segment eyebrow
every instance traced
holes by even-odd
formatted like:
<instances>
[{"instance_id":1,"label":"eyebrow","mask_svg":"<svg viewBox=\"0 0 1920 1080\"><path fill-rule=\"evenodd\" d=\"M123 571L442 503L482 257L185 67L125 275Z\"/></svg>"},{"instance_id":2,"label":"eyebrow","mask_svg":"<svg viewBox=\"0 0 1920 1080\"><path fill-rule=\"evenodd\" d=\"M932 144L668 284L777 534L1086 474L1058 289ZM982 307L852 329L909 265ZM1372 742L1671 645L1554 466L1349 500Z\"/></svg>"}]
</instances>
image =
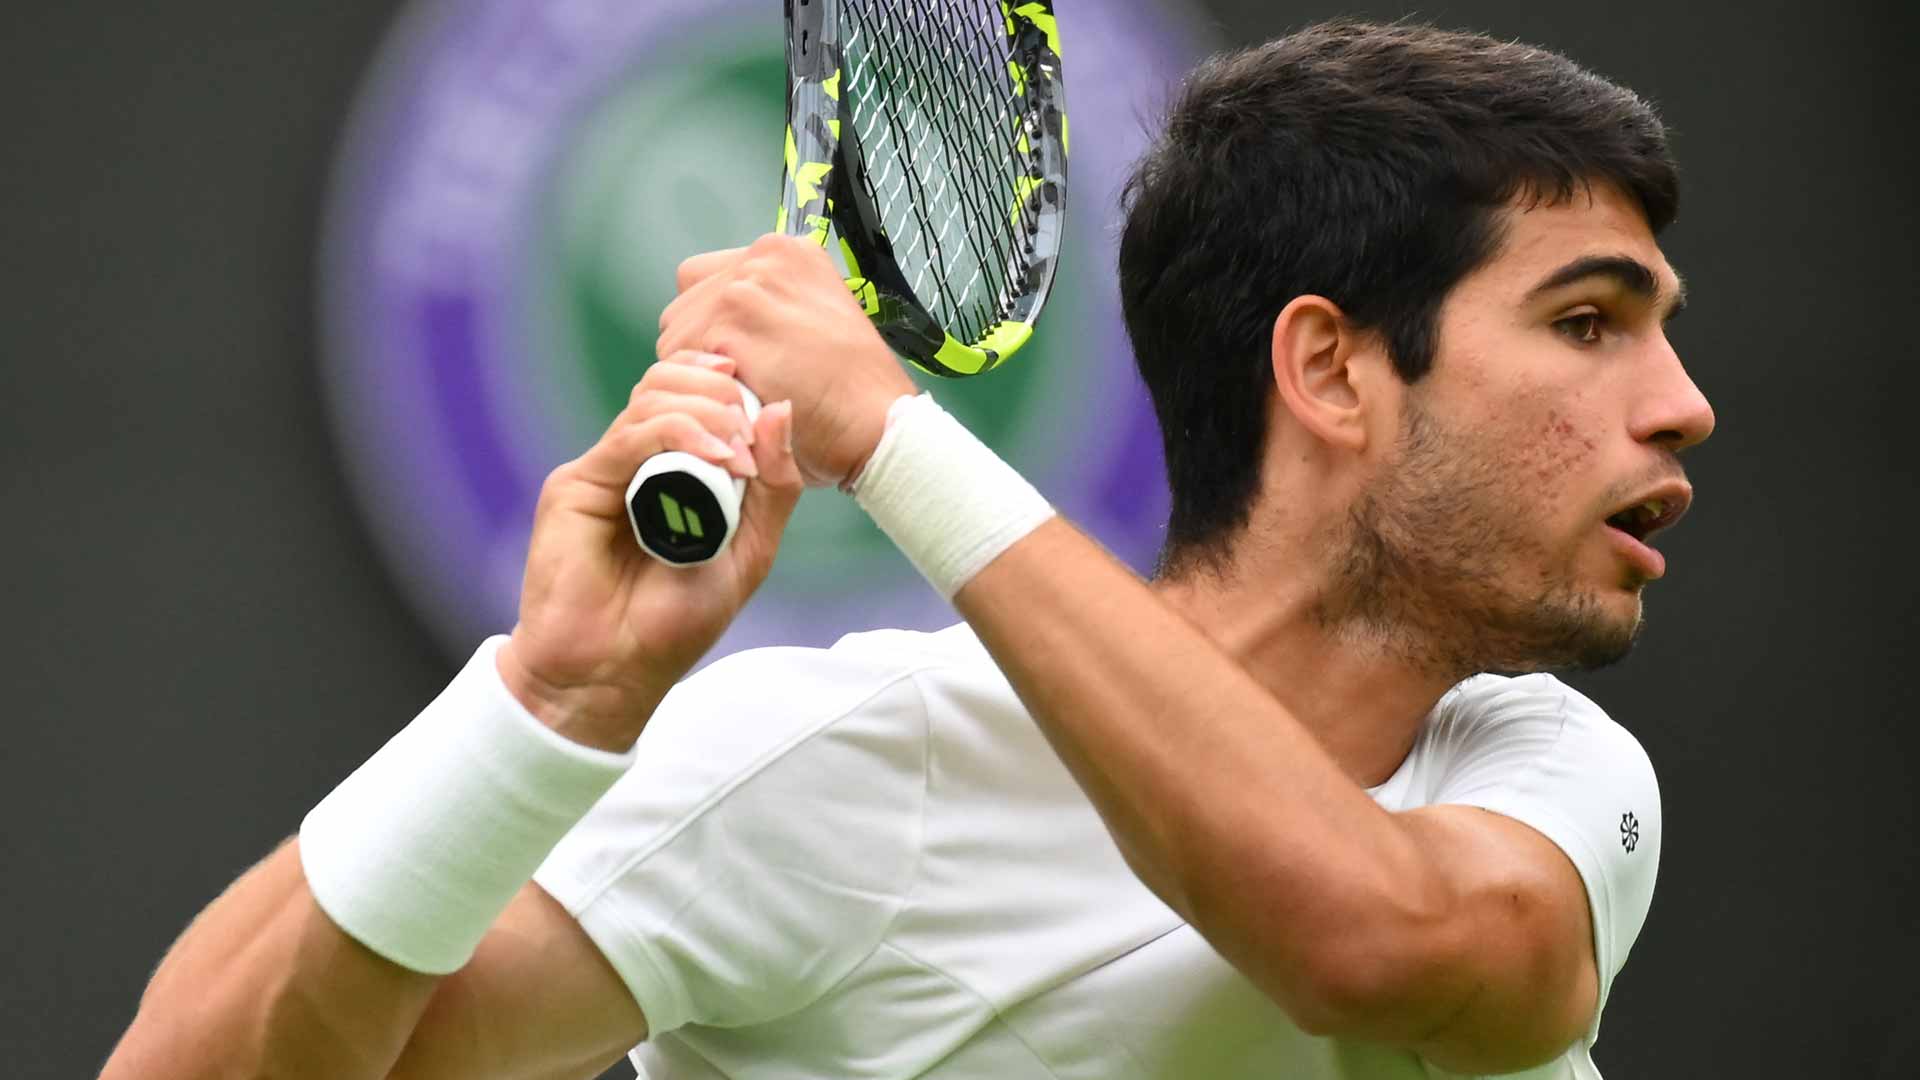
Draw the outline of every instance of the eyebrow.
<instances>
[{"instance_id":1,"label":"eyebrow","mask_svg":"<svg viewBox=\"0 0 1920 1080\"><path fill-rule=\"evenodd\" d=\"M1625 255L1601 255L1581 258L1562 266L1532 288L1526 296L1530 300L1550 291L1590 278L1598 277L1610 279L1619 286L1651 303L1659 303L1665 293L1661 281L1651 268L1638 260ZM1671 320L1686 307L1686 290L1684 281L1675 273L1676 288L1663 313L1663 321Z\"/></svg>"}]
</instances>

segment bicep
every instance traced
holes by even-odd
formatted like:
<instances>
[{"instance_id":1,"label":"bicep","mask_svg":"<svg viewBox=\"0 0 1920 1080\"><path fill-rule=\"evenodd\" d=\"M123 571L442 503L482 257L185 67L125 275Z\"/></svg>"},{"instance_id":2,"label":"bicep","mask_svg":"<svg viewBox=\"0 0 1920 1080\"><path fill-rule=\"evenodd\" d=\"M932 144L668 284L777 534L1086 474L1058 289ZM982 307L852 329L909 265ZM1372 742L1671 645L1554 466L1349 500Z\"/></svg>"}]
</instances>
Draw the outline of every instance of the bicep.
<instances>
[{"instance_id":1,"label":"bicep","mask_svg":"<svg viewBox=\"0 0 1920 1080\"><path fill-rule=\"evenodd\" d=\"M1468 805L1437 805L1396 815L1429 855L1455 900L1453 924L1447 934L1470 991L1412 1048L1440 1067L1474 1072L1509 1071L1553 1058L1586 1032L1598 1007L1599 983L1592 918L1583 878L1564 852L1542 833L1514 818Z\"/></svg>"},{"instance_id":2,"label":"bicep","mask_svg":"<svg viewBox=\"0 0 1920 1080\"><path fill-rule=\"evenodd\" d=\"M537 884L526 885L484 938L470 963L442 981L393 1073L394 1080L587 1080L614 1064L647 1035L646 1019L622 980L578 922Z\"/></svg>"}]
</instances>

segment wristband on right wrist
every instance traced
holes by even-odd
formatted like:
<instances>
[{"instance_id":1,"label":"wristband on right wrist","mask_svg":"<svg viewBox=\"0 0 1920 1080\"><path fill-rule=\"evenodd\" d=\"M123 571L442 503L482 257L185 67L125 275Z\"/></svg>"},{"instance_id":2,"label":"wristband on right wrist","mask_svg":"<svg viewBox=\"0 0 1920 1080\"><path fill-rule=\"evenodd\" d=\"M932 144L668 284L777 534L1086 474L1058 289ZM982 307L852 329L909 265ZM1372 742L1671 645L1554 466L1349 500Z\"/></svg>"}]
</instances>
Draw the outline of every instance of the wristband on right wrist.
<instances>
[{"instance_id":1,"label":"wristband on right wrist","mask_svg":"<svg viewBox=\"0 0 1920 1080\"><path fill-rule=\"evenodd\" d=\"M996 557L1054 515L1054 510L1037 490L926 394L896 399L889 411L884 435L852 488L857 502L947 600Z\"/></svg>"}]
</instances>

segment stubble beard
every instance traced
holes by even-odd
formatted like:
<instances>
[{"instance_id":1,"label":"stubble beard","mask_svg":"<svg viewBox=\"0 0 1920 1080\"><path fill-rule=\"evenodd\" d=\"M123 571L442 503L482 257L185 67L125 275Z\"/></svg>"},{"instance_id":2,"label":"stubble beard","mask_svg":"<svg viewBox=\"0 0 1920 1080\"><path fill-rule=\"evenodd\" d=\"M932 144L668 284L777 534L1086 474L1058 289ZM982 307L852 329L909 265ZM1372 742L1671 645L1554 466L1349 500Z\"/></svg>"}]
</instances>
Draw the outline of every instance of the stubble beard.
<instances>
[{"instance_id":1,"label":"stubble beard","mask_svg":"<svg viewBox=\"0 0 1920 1080\"><path fill-rule=\"evenodd\" d=\"M1628 655L1640 629L1639 581L1622 582L1636 596L1631 618L1621 618L1573 579L1570 567L1527 530L1532 506L1511 462L1475 438L1444 431L1416 408L1402 431L1399 460L1360 498L1326 543L1329 584L1315 610L1323 626L1356 646L1376 649L1423 672L1455 680L1482 672L1592 670L1613 664ZM1515 567L1541 567L1532 583L1518 583Z\"/></svg>"}]
</instances>

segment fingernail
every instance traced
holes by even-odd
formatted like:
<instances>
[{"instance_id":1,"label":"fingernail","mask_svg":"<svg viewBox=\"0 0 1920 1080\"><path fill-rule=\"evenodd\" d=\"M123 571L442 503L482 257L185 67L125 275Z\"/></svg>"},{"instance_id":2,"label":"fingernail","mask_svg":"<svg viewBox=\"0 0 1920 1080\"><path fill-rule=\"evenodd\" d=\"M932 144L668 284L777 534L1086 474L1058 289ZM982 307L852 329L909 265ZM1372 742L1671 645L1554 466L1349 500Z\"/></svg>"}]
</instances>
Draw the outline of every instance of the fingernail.
<instances>
[{"instance_id":1,"label":"fingernail","mask_svg":"<svg viewBox=\"0 0 1920 1080\"><path fill-rule=\"evenodd\" d=\"M735 458L735 463L743 474L749 477L757 477L759 473L757 465L750 451L743 440L739 436L735 436L732 441L731 448Z\"/></svg>"},{"instance_id":2,"label":"fingernail","mask_svg":"<svg viewBox=\"0 0 1920 1080\"><path fill-rule=\"evenodd\" d=\"M735 418L737 426L741 432L741 436L749 447L755 443L755 435L752 424L747 418L744 408L738 404L729 407Z\"/></svg>"},{"instance_id":3,"label":"fingernail","mask_svg":"<svg viewBox=\"0 0 1920 1080\"><path fill-rule=\"evenodd\" d=\"M693 355L693 361L696 365L712 369L718 369L730 367L732 362L729 358L709 353L700 352Z\"/></svg>"},{"instance_id":4,"label":"fingernail","mask_svg":"<svg viewBox=\"0 0 1920 1080\"><path fill-rule=\"evenodd\" d=\"M730 459L735 453L734 448L729 442L709 433L704 433L703 452L705 456L722 460Z\"/></svg>"},{"instance_id":5,"label":"fingernail","mask_svg":"<svg viewBox=\"0 0 1920 1080\"><path fill-rule=\"evenodd\" d=\"M792 401L784 400L776 404L775 408L781 409L778 418L778 426L781 433L783 449L791 453L792 447L793 422L792 413Z\"/></svg>"}]
</instances>

